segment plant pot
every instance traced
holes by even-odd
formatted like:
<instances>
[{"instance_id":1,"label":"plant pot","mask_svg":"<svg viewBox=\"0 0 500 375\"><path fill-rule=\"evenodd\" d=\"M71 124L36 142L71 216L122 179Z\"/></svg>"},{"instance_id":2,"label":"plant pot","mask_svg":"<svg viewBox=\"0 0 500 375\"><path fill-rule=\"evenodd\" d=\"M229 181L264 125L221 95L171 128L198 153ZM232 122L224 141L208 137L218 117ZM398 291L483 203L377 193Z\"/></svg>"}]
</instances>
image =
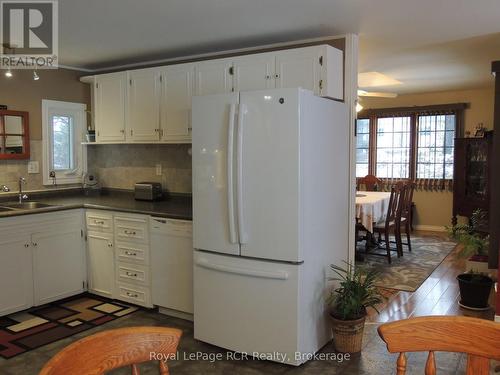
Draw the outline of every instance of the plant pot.
<instances>
[{"instance_id":1,"label":"plant pot","mask_svg":"<svg viewBox=\"0 0 500 375\"><path fill-rule=\"evenodd\" d=\"M457 276L457 278L459 285L461 299L460 304L465 307L476 309L481 309L488 308L488 301L491 290L494 281L488 276L466 273Z\"/></svg>"},{"instance_id":2,"label":"plant pot","mask_svg":"<svg viewBox=\"0 0 500 375\"><path fill-rule=\"evenodd\" d=\"M330 315L332 326L333 339L335 350L342 353L356 353L361 351L364 327L365 323L365 316L355 320L341 320Z\"/></svg>"}]
</instances>

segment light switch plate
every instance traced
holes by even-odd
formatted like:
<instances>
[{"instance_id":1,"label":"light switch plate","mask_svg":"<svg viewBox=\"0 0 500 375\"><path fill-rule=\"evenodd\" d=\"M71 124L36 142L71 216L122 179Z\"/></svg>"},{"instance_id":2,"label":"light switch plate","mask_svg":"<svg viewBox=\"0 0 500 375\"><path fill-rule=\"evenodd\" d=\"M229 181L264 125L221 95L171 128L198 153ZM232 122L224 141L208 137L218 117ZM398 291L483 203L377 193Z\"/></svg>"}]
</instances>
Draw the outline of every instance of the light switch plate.
<instances>
[{"instance_id":1,"label":"light switch plate","mask_svg":"<svg viewBox=\"0 0 500 375\"><path fill-rule=\"evenodd\" d=\"M35 174L39 173L39 162L37 161L29 161L28 164L28 174Z\"/></svg>"}]
</instances>

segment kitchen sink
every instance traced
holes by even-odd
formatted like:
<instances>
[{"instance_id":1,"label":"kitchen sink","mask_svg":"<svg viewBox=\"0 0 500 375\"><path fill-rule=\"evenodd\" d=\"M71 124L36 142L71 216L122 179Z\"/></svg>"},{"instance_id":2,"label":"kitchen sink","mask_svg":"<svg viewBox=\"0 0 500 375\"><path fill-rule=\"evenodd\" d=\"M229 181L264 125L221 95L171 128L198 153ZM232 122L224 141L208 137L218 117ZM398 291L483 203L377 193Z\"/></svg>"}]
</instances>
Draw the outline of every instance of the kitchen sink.
<instances>
[{"instance_id":1,"label":"kitchen sink","mask_svg":"<svg viewBox=\"0 0 500 375\"><path fill-rule=\"evenodd\" d=\"M29 210L43 208L52 207L53 205L43 203L34 201L27 201L20 203L18 202L14 202L2 204L0 202L0 209L3 210L20 210L24 209Z\"/></svg>"}]
</instances>

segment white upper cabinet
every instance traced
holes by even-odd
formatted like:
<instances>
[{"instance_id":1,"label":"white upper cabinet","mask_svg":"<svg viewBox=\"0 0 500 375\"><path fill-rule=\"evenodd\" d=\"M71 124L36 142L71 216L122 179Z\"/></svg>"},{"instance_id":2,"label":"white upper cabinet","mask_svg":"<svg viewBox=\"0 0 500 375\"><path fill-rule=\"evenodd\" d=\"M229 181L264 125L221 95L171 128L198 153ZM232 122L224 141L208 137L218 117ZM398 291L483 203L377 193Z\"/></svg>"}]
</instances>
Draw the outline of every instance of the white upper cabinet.
<instances>
[{"instance_id":1,"label":"white upper cabinet","mask_svg":"<svg viewBox=\"0 0 500 375\"><path fill-rule=\"evenodd\" d=\"M161 137L162 141L170 141L175 142L190 141L191 137L191 101L193 94L195 69L194 64L179 64L165 67L162 71L161 117Z\"/></svg>"},{"instance_id":2,"label":"white upper cabinet","mask_svg":"<svg viewBox=\"0 0 500 375\"><path fill-rule=\"evenodd\" d=\"M158 141L160 138L160 110L161 74L159 70L155 69L142 69L128 72L128 90L127 115L126 119L127 123L127 139L134 142L147 141Z\"/></svg>"},{"instance_id":3,"label":"white upper cabinet","mask_svg":"<svg viewBox=\"0 0 500 375\"><path fill-rule=\"evenodd\" d=\"M94 89L95 123L96 136L97 142L121 142L125 141L125 110L126 96L127 72L114 73L106 74L96 76Z\"/></svg>"},{"instance_id":4,"label":"white upper cabinet","mask_svg":"<svg viewBox=\"0 0 500 375\"><path fill-rule=\"evenodd\" d=\"M181 64L100 75L95 77L94 95L96 139L98 143L115 142L124 143L142 142L185 143L191 141L191 99L193 95L205 95L276 88L293 88L300 87L313 91L316 95L343 100L343 74L344 64L342 51L328 45L319 45L307 47L290 49Z\"/></svg>"},{"instance_id":5,"label":"white upper cabinet","mask_svg":"<svg viewBox=\"0 0 500 375\"><path fill-rule=\"evenodd\" d=\"M275 75L277 88L288 88L301 87L313 91L316 95L320 95L320 55L320 47L313 46L304 48L280 51L276 55L276 73Z\"/></svg>"},{"instance_id":6,"label":"white upper cabinet","mask_svg":"<svg viewBox=\"0 0 500 375\"><path fill-rule=\"evenodd\" d=\"M249 55L234 58L234 75L233 79L235 91L244 91L257 90L275 87L275 63L276 59L274 53L265 53L261 54Z\"/></svg>"},{"instance_id":7,"label":"white upper cabinet","mask_svg":"<svg viewBox=\"0 0 500 375\"><path fill-rule=\"evenodd\" d=\"M232 91L232 77L231 73L233 68L233 64L231 59L220 59L218 60L213 60L200 62L195 64L195 87L196 85L195 95L204 95L228 93Z\"/></svg>"}]
</instances>

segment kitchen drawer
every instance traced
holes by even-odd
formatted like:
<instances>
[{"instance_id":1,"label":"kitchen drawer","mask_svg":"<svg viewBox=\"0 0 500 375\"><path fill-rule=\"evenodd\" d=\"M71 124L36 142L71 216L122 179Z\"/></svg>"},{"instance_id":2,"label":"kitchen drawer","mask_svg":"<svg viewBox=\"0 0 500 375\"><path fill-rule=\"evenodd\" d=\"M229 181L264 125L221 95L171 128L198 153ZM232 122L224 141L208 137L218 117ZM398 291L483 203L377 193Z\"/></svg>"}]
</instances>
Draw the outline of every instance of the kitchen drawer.
<instances>
[{"instance_id":1,"label":"kitchen drawer","mask_svg":"<svg viewBox=\"0 0 500 375\"><path fill-rule=\"evenodd\" d=\"M115 216L114 221L115 237L117 241L133 242L142 243L149 243L148 226L148 222L147 218L143 217L131 217Z\"/></svg>"},{"instance_id":2,"label":"kitchen drawer","mask_svg":"<svg viewBox=\"0 0 500 375\"><path fill-rule=\"evenodd\" d=\"M146 286L150 286L150 273L149 266L147 266L122 262L118 261L116 268L117 282L124 282L134 284L138 284Z\"/></svg>"},{"instance_id":3,"label":"kitchen drawer","mask_svg":"<svg viewBox=\"0 0 500 375\"><path fill-rule=\"evenodd\" d=\"M117 285L117 299L128 302L147 307L153 307L151 301L151 294L149 288L134 285L118 282Z\"/></svg>"},{"instance_id":4,"label":"kitchen drawer","mask_svg":"<svg viewBox=\"0 0 500 375\"><path fill-rule=\"evenodd\" d=\"M86 211L86 225L88 231L94 231L98 232L113 233L113 218L111 214L96 212L90 211Z\"/></svg>"},{"instance_id":5,"label":"kitchen drawer","mask_svg":"<svg viewBox=\"0 0 500 375\"><path fill-rule=\"evenodd\" d=\"M149 254L150 252L149 245L145 244L140 244L128 242L116 242L115 248L116 260L138 264L142 264L149 265Z\"/></svg>"}]
</instances>

